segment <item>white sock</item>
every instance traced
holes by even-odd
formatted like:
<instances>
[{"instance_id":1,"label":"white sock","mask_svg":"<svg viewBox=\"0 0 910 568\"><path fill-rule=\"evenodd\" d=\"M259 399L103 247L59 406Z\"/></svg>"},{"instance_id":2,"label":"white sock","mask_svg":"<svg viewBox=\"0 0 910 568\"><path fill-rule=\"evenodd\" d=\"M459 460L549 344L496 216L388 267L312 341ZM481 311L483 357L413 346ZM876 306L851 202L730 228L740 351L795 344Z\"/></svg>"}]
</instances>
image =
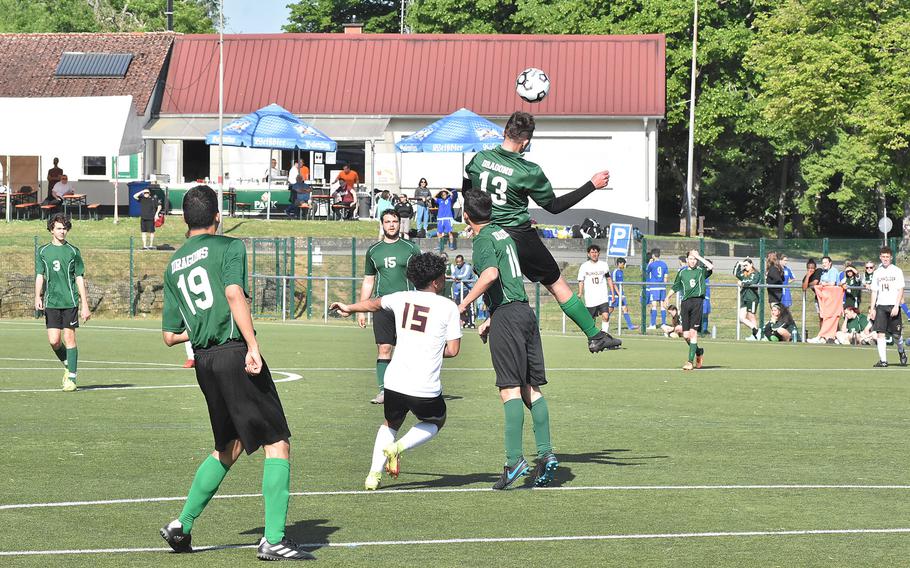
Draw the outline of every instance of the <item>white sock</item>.
<instances>
[{"instance_id":1,"label":"white sock","mask_svg":"<svg viewBox=\"0 0 910 568\"><path fill-rule=\"evenodd\" d=\"M887 361L886 349L887 345L886 340L882 335L877 338L877 347L880 359L880 361Z\"/></svg>"},{"instance_id":2,"label":"white sock","mask_svg":"<svg viewBox=\"0 0 910 568\"><path fill-rule=\"evenodd\" d=\"M609 323L607 322L602 322L601 325L601 330L605 332L609 332Z\"/></svg>"},{"instance_id":3,"label":"white sock","mask_svg":"<svg viewBox=\"0 0 910 568\"><path fill-rule=\"evenodd\" d=\"M437 425L426 422L417 422L399 441L403 450L413 449L425 443L434 437L438 433L439 429Z\"/></svg>"},{"instance_id":4,"label":"white sock","mask_svg":"<svg viewBox=\"0 0 910 568\"><path fill-rule=\"evenodd\" d=\"M69 372L68 376L70 380L71 380L75 381L77 377L77 373Z\"/></svg>"},{"instance_id":5,"label":"white sock","mask_svg":"<svg viewBox=\"0 0 910 568\"><path fill-rule=\"evenodd\" d=\"M193 351L191 343L188 341L184 343L187 359L190 360L194 360L194 351Z\"/></svg>"},{"instance_id":6,"label":"white sock","mask_svg":"<svg viewBox=\"0 0 910 568\"><path fill-rule=\"evenodd\" d=\"M370 471L382 471L385 465L386 459L383 453L383 449L388 445L394 442L397 434L397 430L393 430L384 424L378 429L375 441Z\"/></svg>"}]
</instances>

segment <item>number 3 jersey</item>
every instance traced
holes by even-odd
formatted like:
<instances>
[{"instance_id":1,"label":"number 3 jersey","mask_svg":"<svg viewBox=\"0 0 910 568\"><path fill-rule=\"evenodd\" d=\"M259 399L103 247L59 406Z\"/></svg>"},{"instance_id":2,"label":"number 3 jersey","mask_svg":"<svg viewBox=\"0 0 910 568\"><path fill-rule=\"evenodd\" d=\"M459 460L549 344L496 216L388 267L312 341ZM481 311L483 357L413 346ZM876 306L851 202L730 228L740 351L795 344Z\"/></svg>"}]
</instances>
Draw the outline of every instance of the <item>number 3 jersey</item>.
<instances>
[{"instance_id":1,"label":"number 3 jersey","mask_svg":"<svg viewBox=\"0 0 910 568\"><path fill-rule=\"evenodd\" d=\"M76 278L84 275L84 264L79 249L65 241L62 245L46 244L38 250L36 266L36 273L42 275L46 282L46 290L44 294L44 308L66 309L78 307L79 293L75 283Z\"/></svg>"},{"instance_id":2,"label":"number 3 jersey","mask_svg":"<svg viewBox=\"0 0 910 568\"><path fill-rule=\"evenodd\" d=\"M164 305L162 317L162 330L175 333L188 332L191 344L197 349L210 347L242 338L231 312L225 293L225 288L230 285L238 285L247 293L246 251L243 242L237 239L215 235L202 234L191 237L172 256L164 275Z\"/></svg>"},{"instance_id":3,"label":"number 3 jersey","mask_svg":"<svg viewBox=\"0 0 910 568\"><path fill-rule=\"evenodd\" d=\"M394 312L397 332L397 341L393 356L384 376L384 388L399 393L417 397L430 398L439 396L442 391L440 378L444 349L447 341L462 338L461 322L458 308L452 300L434 293L422 291L405 291L382 296L381 301L382 308Z\"/></svg>"},{"instance_id":4,"label":"number 3 jersey","mask_svg":"<svg viewBox=\"0 0 910 568\"><path fill-rule=\"evenodd\" d=\"M901 304L903 299L905 282L902 270L892 263L886 268L883 266L879 265L874 272L872 276L871 289L877 291L876 300L876 305L883 306L892 306Z\"/></svg>"}]
</instances>

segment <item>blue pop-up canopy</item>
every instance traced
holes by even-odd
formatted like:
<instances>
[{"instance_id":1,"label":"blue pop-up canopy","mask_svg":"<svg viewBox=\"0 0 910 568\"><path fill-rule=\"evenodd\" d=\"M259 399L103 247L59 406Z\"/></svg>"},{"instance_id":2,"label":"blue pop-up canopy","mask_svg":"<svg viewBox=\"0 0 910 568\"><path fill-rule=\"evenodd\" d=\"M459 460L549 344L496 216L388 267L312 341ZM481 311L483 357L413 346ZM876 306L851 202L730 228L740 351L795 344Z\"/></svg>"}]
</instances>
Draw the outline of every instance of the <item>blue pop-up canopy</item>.
<instances>
[{"instance_id":1,"label":"blue pop-up canopy","mask_svg":"<svg viewBox=\"0 0 910 568\"><path fill-rule=\"evenodd\" d=\"M456 153L475 152L492 149L500 145L503 141L503 129L490 121L467 109L463 108L427 126L410 136L404 138L396 144L396 150L400 152L451 152Z\"/></svg>"},{"instance_id":2,"label":"blue pop-up canopy","mask_svg":"<svg viewBox=\"0 0 910 568\"><path fill-rule=\"evenodd\" d=\"M219 130L215 130L207 134L206 143L210 145L218 145L220 136L222 145L256 148L283 149L294 149L332 152L336 151L337 143L317 129L307 124L279 105L273 103L261 109L230 122Z\"/></svg>"}]
</instances>

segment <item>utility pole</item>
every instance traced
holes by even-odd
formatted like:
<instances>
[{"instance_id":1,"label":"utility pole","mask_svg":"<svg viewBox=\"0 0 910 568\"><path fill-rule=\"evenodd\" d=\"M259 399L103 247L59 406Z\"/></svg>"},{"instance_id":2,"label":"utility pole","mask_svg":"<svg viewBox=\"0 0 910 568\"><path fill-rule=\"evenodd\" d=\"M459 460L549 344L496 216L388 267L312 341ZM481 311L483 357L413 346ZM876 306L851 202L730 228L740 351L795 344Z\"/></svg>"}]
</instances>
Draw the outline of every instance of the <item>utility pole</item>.
<instances>
[{"instance_id":1,"label":"utility pole","mask_svg":"<svg viewBox=\"0 0 910 568\"><path fill-rule=\"evenodd\" d=\"M694 176L693 177L694 151L694 130L695 108L696 66L697 39L698 21L698 0L694 0L693 31L690 86L689 129L688 144L688 159L687 176L686 199L686 221L685 225L687 237L692 235L692 200Z\"/></svg>"}]
</instances>

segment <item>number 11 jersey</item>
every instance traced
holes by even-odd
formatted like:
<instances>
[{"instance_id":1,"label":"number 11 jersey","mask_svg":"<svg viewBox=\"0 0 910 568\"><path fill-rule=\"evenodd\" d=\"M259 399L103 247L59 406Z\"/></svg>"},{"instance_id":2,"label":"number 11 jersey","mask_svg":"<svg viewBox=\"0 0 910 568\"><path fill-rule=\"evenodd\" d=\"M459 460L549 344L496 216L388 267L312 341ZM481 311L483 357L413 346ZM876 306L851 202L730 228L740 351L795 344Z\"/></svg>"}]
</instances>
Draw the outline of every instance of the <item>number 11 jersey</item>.
<instances>
[{"instance_id":1,"label":"number 11 jersey","mask_svg":"<svg viewBox=\"0 0 910 568\"><path fill-rule=\"evenodd\" d=\"M162 330L175 333L188 332L191 343L196 350L223 344L231 340L242 340L241 335L232 315L225 293L225 288L230 285L238 285L247 293L246 251L243 242L237 239L215 235L201 234L189 238L172 256L164 275L164 305L162 317Z\"/></svg>"}]
</instances>

